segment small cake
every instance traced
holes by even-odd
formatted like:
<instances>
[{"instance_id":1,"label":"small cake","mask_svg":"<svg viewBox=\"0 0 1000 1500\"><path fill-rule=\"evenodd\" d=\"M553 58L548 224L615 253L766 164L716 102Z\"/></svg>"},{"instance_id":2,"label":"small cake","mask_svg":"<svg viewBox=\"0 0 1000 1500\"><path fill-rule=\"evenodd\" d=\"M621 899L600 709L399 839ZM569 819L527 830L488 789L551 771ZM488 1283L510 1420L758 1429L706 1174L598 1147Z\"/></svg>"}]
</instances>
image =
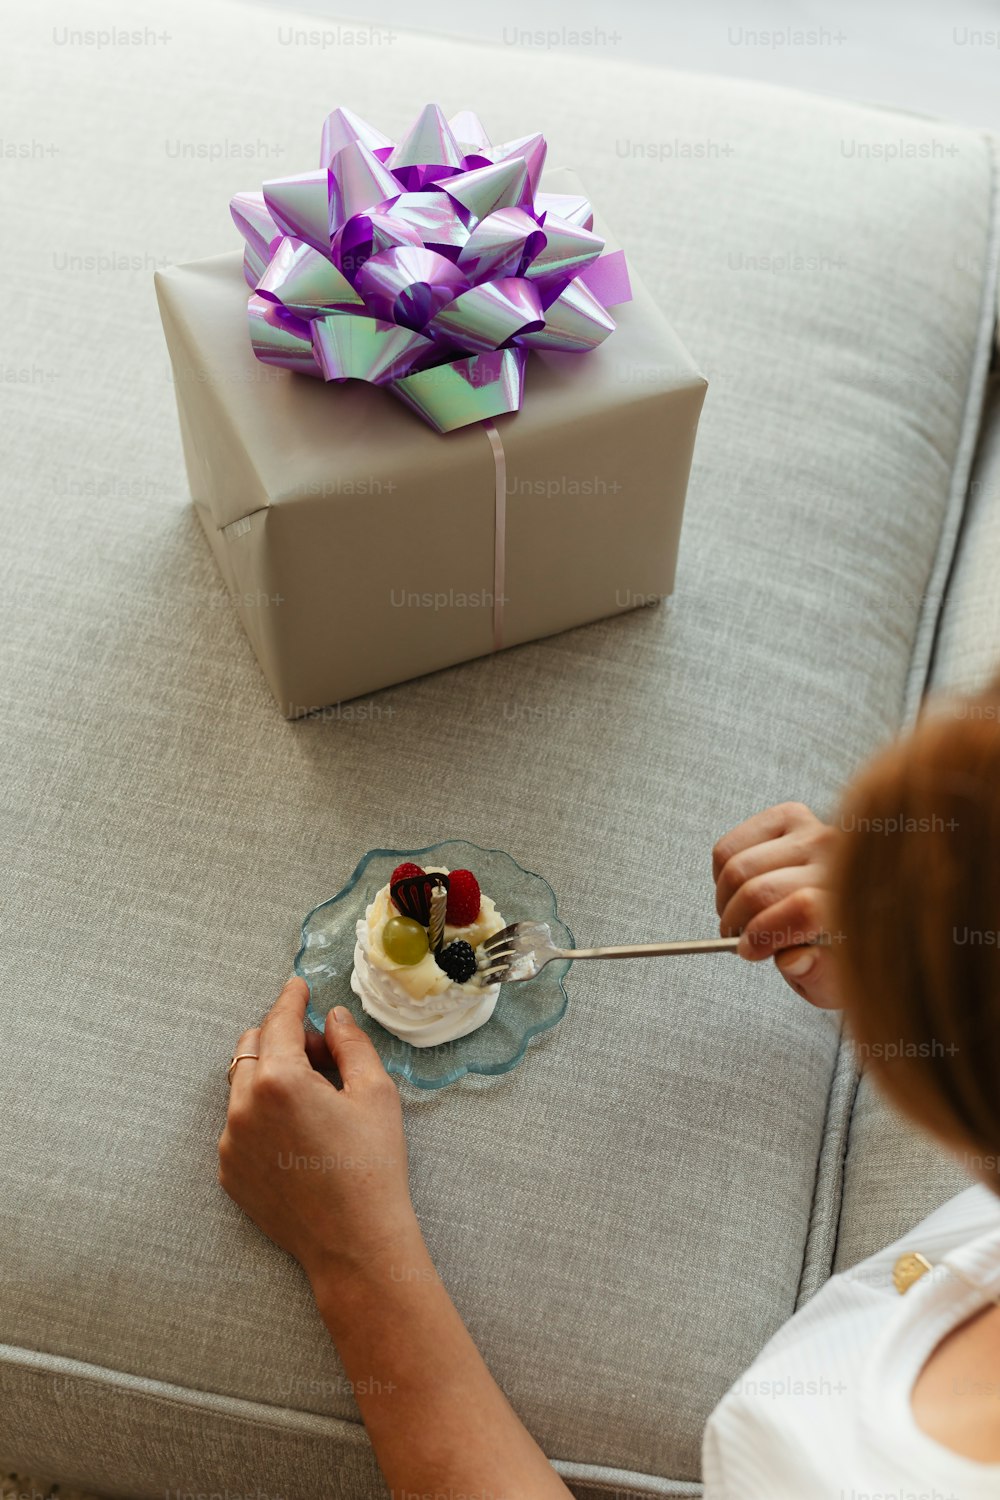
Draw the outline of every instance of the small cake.
<instances>
[{"instance_id":1,"label":"small cake","mask_svg":"<svg viewBox=\"0 0 1000 1500\"><path fill-rule=\"evenodd\" d=\"M357 925L351 986L366 1012L391 1033L415 1047L439 1045L463 1037L485 1024L493 1014L501 985L482 986L475 981L478 946L506 926L505 920L489 897L482 894L473 872L405 863L394 870L388 884L380 888Z\"/></svg>"}]
</instances>

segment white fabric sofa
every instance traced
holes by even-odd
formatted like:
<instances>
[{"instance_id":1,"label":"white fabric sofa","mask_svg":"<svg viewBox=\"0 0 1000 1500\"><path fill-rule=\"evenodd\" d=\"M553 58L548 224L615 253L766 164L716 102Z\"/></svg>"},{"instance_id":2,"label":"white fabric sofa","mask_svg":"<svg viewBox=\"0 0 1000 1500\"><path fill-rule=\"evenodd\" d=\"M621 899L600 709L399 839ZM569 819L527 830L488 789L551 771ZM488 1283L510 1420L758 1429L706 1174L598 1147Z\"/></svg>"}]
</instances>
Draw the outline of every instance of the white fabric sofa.
<instances>
[{"instance_id":1,"label":"white fabric sofa","mask_svg":"<svg viewBox=\"0 0 1000 1500\"><path fill-rule=\"evenodd\" d=\"M72 40L81 16L46 2L7 19L8 112L32 150L5 166L8 360L0 567L2 725L4 1144L0 1165L0 1457L9 1467L127 1497L193 1492L355 1500L382 1492L358 1412L298 1270L221 1194L214 1171L232 1040L262 1013L288 972L304 912L339 887L364 850L460 836L504 847L549 878L579 939L712 934L711 842L752 810L787 797L827 810L856 764L915 714L926 688L980 680L999 651L1000 488L995 410L973 473L996 325L997 173L994 143L968 128L744 84L402 34L369 49L289 42L287 13L173 0L127 23L148 33L133 44ZM477 109L498 138L544 128L553 163L574 165L710 382L691 482L675 601L380 693L364 718L281 719L231 609L189 505L152 280L155 266L232 249L231 192L312 164L324 115L341 102L393 133L427 100ZM574 971L568 1015L508 1076L405 1097L415 1202L442 1274L511 1402L581 1496L696 1495L705 1415L775 1329L838 1266L853 1262L962 1185L958 1171L886 1114L861 1084L835 1018L801 1004L771 969L722 958ZM122 28L118 6L93 0L86 29Z\"/></svg>"}]
</instances>

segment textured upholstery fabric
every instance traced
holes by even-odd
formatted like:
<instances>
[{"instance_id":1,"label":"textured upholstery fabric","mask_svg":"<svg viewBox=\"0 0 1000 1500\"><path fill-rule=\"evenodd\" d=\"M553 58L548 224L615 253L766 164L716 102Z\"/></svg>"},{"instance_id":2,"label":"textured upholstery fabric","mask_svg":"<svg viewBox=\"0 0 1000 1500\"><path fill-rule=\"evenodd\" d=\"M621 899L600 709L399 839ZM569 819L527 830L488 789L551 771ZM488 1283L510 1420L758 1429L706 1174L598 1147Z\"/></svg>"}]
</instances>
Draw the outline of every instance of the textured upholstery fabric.
<instances>
[{"instance_id":1,"label":"textured upholstery fabric","mask_svg":"<svg viewBox=\"0 0 1000 1500\"><path fill-rule=\"evenodd\" d=\"M969 1186L971 1180L954 1159L887 1106L866 1076L860 1080L850 1127L849 1145L844 1170L844 1192L837 1243L835 1270L844 1270L896 1240L952 1196Z\"/></svg>"},{"instance_id":2,"label":"textured upholstery fabric","mask_svg":"<svg viewBox=\"0 0 1000 1500\"><path fill-rule=\"evenodd\" d=\"M7 19L8 109L36 126L41 151L10 164L16 188L4 228L18 315L7 322L25 378L4 382L10 440L1 481L0 653L5 773L0 798L6 1152L0 1162L0 1453L12 1463L137 1497L183 1488L351 1500L376 1491L355 1406L298 1271L221 1195L214 1174L230 1044L266 1008L289 968L303 913L339 886L365 848L459 836L501 845L551 880L580 939L713 932L709 850L716 835L758 807L791 795L823 808L859 759L896 727L924 681L934 620L921 601L951 553L993 321L993 182L990 149L975 133L817 99L620 65L401 36L367 53L284 41L285 14L168 0L132 50L57 39L81 17L40 4ZM554 163L573 163L709 380L673 607L647 610L400 687L355 707L289 725L277 715L189 508L151 274L154 267L231 248L230 191L312 165L324 112L340 101L396 132L429 96L453 110L473 103L499 138L544 126ZM577 970L567 1017L508 1077L405 1098L415 1201L440 1270L513 1406L580 1487L665 1495L691 1489L705 1414L830 1262L849 1101L835 1019L802 1006L775 974L724 958ZM93 0L86 26L122 25L117 7Z\"/></svg>"},{"instance_id":3,"label":"textured upholstery fabric","mask_svg":"<svg viewBox=\"0 0 1000 1500\"><path fill-rule=\"evenodd\" d=\"M860 1086L851 1125L836 1253L837 1269L854 1264L901 1234L970 1181L956 1163L889 1110L865 1078ZM936 693L978 690L1000 667L1000 389L994 376L983 415L982 430L960 539L942 610L930 688Z\"/></svg>"},{"instance_id":4,"label":"textured upholstery fabric","mask_svg":"<svg viewBox=\"0 0 1000 1500\"><path fill-rule=\"evenodd\" d=\"M1000 378L995 376L984 413L982 435L971 485L967 513L943 615L934 666L933 687L943 690L977 690L1000 668Z\"/></svg>"}]
</instances>

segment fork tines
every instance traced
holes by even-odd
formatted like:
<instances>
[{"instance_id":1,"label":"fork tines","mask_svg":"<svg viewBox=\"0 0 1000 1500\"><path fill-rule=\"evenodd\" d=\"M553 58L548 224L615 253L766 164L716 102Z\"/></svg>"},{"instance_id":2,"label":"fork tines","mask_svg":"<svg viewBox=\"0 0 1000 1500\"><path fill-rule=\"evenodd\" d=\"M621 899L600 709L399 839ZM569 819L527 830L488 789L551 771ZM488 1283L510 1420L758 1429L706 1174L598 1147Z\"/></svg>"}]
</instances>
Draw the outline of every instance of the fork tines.
<instances>
[{"instance_id":1,"label":"fork tines","mask_svg":"<svg viewBox=\"0 0 1000 1500\"><path fill-rule=\"evenodd\" d=\"M517 924L511 924L484 941L481 945L481 949L493 960L512 957L516 950Z\"/></svg>"},{"instance_id":2,"label":"fork tines","mask_svg":"<svg viewBox=\"0 0 1000 1500\"><path fill-rule=\"evenodd\" d=\"M510 966L506 963L496 966L479 970L476 977L482 987L496 983L502 983L510 971Z\"/></svg>"},{"instance_id":3,"label":"fork tines","mask_svg":"<svg viewBox=\"0 0 1000 1500\"><path fill-rule=\"evenodd\" d=\"M495 983L503 983L507 978L511 970L512 962L518 954L519 923L509 925L484 941L479 948L479 967L476 977L482 986Z\"/></svg>"}]
</instances>

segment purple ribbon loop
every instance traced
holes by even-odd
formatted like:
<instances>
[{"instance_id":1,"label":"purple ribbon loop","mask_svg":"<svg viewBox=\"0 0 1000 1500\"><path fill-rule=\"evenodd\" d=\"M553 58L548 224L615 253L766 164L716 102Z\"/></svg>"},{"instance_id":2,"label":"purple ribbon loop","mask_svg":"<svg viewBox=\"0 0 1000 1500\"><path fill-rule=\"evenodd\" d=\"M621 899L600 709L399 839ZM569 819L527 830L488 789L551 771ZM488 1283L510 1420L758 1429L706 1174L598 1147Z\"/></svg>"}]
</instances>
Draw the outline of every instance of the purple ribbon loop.
<instances>
[{"instance_id":1,"label":"purple ribbon loop","mask_svg":"<svg viewBox=\"0 0 1000 1500\"><path fill-rule=\"evenodd\" d=\"M315 309L350 309L364 306L363 298L332 261L311 246L284 236L258 283L257 290L259 295L306 319L315 315Z\"/></svg>"},{"instance_id":2,"label":"purple ribbon loop","mask_svg":"<svg viewBox=\"0 0 1000 1500\"><path fill-rule=\"evenodd\" d=\"M539 133L494 146L471 110L446 119L439 107L429 103L398 144L345 108L334 109L323 125L320 168L266 183L261 192L238 192L231 201L231 214L245 241L244 274L251 291L248 314L252 351L263 362L332 381L358 379L386 387L440 433L519 409L529 348L588 353L616 327L607 309L632 297L623 252L605 252L586 197L538 190L547 144Z\"/></svg>"}]
</instances>

